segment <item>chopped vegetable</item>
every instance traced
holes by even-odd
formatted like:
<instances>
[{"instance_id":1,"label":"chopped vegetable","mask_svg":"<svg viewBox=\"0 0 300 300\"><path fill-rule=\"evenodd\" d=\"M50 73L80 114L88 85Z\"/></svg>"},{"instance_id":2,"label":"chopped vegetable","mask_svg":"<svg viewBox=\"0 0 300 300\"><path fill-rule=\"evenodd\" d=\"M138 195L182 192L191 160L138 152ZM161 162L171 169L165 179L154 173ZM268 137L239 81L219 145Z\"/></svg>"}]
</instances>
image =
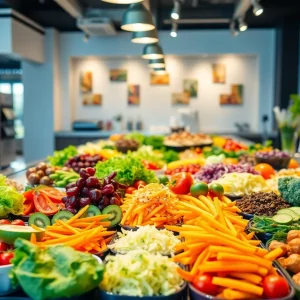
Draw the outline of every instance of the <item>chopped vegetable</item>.
<instances>
[{"instance_id":1,"label":"chopped vegetable","mask_svg":"<svg viewBox=\"0 0 300 300\"><path fill-rule=\"evenodd\" d=\"M103 280L100 285L100 288L108 292L119 295L138 296L138 297L149 296L164 296L172 294L178 291L183 284L183 281L176 271L177 267L176 263L172 262L167 256L155 255L146 251L136 250L123 255L107 256L105 260L106 264L106 271Z\"/></svg>"},{"instance_id":2,"label":"chopped vegetable","mask_svg":"<svg viewBox=\"0 0 300 300\"><path fill-rule=\"evenodd\" d=\"M51 165L55 166L59 166L63 167L68 160L76 155L77 155L77 150L75 146L70 145L62 150L58 151L54 151L53 156L49 156L48 159Z\"/></svg>"},{"instance_id":3,"label":"chopped vegetable","mask_svg":"<svg viewBox=\"0 0 300 300\"><path fill-rule=\"evenodd\" d=\"M284 199L293 206L300 206L300 178L294 177L282 177L278 179L278 188L280 193L283 198Z\"/></svg>"},{"instance_id":4,"label":"chopped vegetable","mask_svg":"<svg viewBox=\"0 0 300 300\"><path fill-rule=\"evenodd\" d=\"M102 279L104 268L103 264L101 264L94 257L89 254L78 252L69 247L59 245L47 248L43 250L27 241L18 238L15 243L16 250L14 258L12 262L14 265L11 275L14 282L19 284L30 298L35 300L52 299L63 297L70 297L83 294L97 287Z\"/></svg>"},{"instance_id":5,"label":"chopped vegetable","mask_svg":"<svg viewBox=\"0 0 300 300\"><path fill-rule=\"evenodd\" d=\"M127 231L122 228L122 232L118 232L117 238L113 244L108 247L117 252L122 253L126 253L133 250L145 250L152 254L156 254L169 255L175 253L175 246L180 242L178 238L176 238L172 232L165 229L163 230L158 230L153 226L148 225L141 227L135 231Z\"/></svg>"}]
</instances>

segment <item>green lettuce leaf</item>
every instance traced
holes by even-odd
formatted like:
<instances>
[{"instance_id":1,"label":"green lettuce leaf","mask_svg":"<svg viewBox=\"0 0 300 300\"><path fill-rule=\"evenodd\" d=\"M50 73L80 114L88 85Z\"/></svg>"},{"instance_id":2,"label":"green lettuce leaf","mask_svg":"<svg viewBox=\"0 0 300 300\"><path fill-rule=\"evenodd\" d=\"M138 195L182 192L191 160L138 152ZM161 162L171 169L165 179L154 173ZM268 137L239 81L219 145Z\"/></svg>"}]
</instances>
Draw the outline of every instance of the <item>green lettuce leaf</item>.
<instances>
[{"instance_id":1,"label":"green lettuce leaf","mask_svg":"<svg viewBox=\"0 0 300 300\"><path fill-rule=\"evenodd\" d=\"M15 215L19 215L23 213L23 195L17 192L17 191L14 187L8 186L1 186L0 184L0 217L5 217L10 213L14 214Z\"/></svg>"},{"instance_id":2,"label":"green lettuce leaf","mask_svg":"<svg viewBox=\"0 0 300 300\"><path fill-rule=\"evenodd\" d=\"M99 263L92 255L76 251L73 248L61 245L49 247L43 250L27 241L22 239L17 239L15 243L16 250L14 258L12 262L14 266L10 275L16 285L18 282L27 295L36 300L53 299L61 297L70 297L83 294L97 287L102 279L104 270L104 265Z\"/></svg>"}]
</instances>

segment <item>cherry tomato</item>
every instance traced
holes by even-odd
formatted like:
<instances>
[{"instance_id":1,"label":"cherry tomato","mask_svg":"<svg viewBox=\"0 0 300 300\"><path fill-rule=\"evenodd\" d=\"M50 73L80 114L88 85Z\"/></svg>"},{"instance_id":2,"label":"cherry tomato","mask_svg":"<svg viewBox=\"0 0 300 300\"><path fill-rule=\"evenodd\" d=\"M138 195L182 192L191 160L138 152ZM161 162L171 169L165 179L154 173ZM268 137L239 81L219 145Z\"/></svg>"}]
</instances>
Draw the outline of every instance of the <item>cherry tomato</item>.
<instances>
[{"instance_id":1,"label":"cherry tomato","mask_svg":"<svg viewBox=\"0 0 300 300\"><path fill-rule=\"evenodd\" d=\"M204 182L197 182L192 185L190 189L190 192L192 196L197 197L201 195L207 196L208 192L208 185Z\"/></svg>"},{"instance_id":2,"label":"cherry tomato","mask_svg":"<svg viewBox=\"0 0 300 300\"><path fill-rule=\"evenodd\" d=\"M56 213L58 211L58 207L44 194L38 193L40 192L35 192L34 195L34 203L36 210L47 215L51 215Z\"/></svg>"},{"instance_id":3,"label":"cherry tomato","mask_svg":"<svg viewBox=\"0 0 300 300\"><path fill-rule=\"evenodd\" d=\"M10 249L10 245L9 245L4 242L0 241L0 252L2 252L6 251Z\"/></svg>"},{"instance_id":4,"label":"cherry tomato","mask_svg":"<svg viewBox=\"0 0 300 300\"><path fill-rule=\"evenodd\" d=\"M147 184L145 181L139 180L135 182L133 186L134 186L134 188L138 189L140 187L146 186Z\"/></svg>"},{"instance_id":5,"label":"cherry tomato","mask_svg":"<svg viewBox=\"0 0 300 300\"><path fill-rule=\"evenodd\" d=\"M218 294L218 287L212 283L212 279L213 277L207 274L203 274L196 276L192 283L195 288L200 291L206 294L211 295L213 296Z\"/></svg>"},{"instance_id":6,"label":"cherry tomato","mask_svg":"<svg viewBox=\"0 0 300 300\"><path fill-rule=\"evenodd\" d=\"M270 299L272 298L274 299L286 297L289 293L289 285L287 281L282 277L278 275L269 275L264 278L262 285L263 285L264 293L265 296Z\"/></svg>"},{"instance_id":7,"label":"cherry tomato","mask_svg":"<svg viewBox=\"0 0 300 300\"><path fill-rule=\"evenodd\" d=\"M14 256L13 252L3 252L5 253L0 253L0 266L7 265L11 264L10 260L11 262L11 260Z\"/></svg>"},{"instance_id":8,"label":"cherry tomato","mask_svg":"<svg viewBox=\"0 0 300 300\"><path fill-rule=\"evenodd\" d=\"M24 221L23 221L19 219L15 219L17 220L13 220L11 223L12 225L25 226L25 225Z\"/></svg>"},{"instance_id":9,"label":"cherry tomato","mask_svg":"<svg viewBox=\"0 0 300 300\"><path fill-rule=\"evenodd\" d=\"M10 224L10 221L7 219L1 219L0 221L0 225L3 225Z\"/></svg>"},{"instance_id":10,"label":"cherry tomato","mask_svg":"<svg viewBox=\"0 0 300 300\"><path fill-rule=\"evenodd\" d=\"M212 197L219 197L223 195L224 194L224 190L223 186L217 183L214 183L209 186L209 192Z\"/></svg>"},{"instance_id":11,"label":"cherry tomato","mask_svg":"<svg viewBox=\"0 0 300 300\"><path fill-rule=\"evenodd\" d=\"M47 196L53 202L57 203L61 203L61 199L66 195L65 193L54 188L52 187L44 186L39 189L39 192Z\"/></svg>"},{"instance_id":12,"label":"cherry tomato","mask_svg":"<svg viewBox=\"0 0 300 300\"><path fill-rule=\"evenodd\" d=\"M272 175L275 175L275 171L273 167L270 165L266 163L259 163L261 164L257 164L254 168L264 179L270 179Z\"/></svg>"},{"instance_id":13,"label":"cherry tomato","mask_svg":"<svg viewBox=\"0 0 300 300\"><path fill-rule=\"evenodd\" d=\"M34 202L32 201L26 201L28 202L24 202L23 207L24 205L24 212L23 210L24 215L28 215L33 212L34 208Z\"/></svg>"},{"instance_id":14,"label":"cherry tomato","mask_svg":"<svg viewBox=\"0 0 300 300\"><path fill-rule=\"evenodd\" d=\"M190 188L193 183L193 179L190 173L181 172L172 176L171 181L170 180L171 184L170 189L176 194L187 194L190 192Z\"/></svg>"},{"instance_id":15,"label":"cherry tomato","mask_svg":"<svg viewBox=\"0 0 300 300\"><path fill-rule=\"evenodd\" d=\"M132 194L136 189L137 188L131 187L127 187L125 192L127 193L125 194Z\"/></svg>"}]
</instances>

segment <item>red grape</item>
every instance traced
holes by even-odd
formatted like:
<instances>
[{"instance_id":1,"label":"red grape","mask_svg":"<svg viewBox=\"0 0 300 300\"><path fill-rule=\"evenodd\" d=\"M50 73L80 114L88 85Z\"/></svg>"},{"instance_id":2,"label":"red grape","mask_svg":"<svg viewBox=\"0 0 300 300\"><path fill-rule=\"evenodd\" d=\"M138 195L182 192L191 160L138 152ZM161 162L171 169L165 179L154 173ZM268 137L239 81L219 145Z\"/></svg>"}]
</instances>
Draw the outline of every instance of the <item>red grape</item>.
<instances>
[{"instance_id":1,"label":"red grape","mask_svg":"<svg viewBox=\"0 0 300 300\"><path fill-rule=\"evenodd\" d=\"M70 183L66 185L65 189L67 190L71 188L76 187L76 183Z\"/></svg>"},{"instance_id":2,"label":"red grape","mask_svg":"<svg viewBox=\"0 0 300 300\"><path fill-rule=\"evenodd\" d=\"M79 163L78 161L78 167L82 168L83 166L84 168L84 163L80 161Z\"/></svg>"},{"instance_id":3,"label":"red grape","mask_svg":"<svg viewBox=\"0 0 300 300\"><path fill-rule=\"evenodd\" d=\"M81 178L79 178L76 182L76 186L81 190L84 188L85 184L85 179Z\"/></svg>"},{"instance_id":4,"label":"red grape","mask_svg":"<svg viewBox=\"0 0 300 300\"><path fill-rule=\"evenodd\" d=\"M86 171L90 176L94 176L96 171L96 169L94 168L88 167L87 169L86 167Z\"/></svg>"},{"instance_id":5,"label":"red grape","mask_svg":"<svg viewBox=\"0 0 300 300\"><path fill-rule=\"evenodd\" d=\"M99 179L96 177L90 177L88 178L87 178L86 182L86 186L89 187L93 187L99 184Z\"/></svg>"},{"instance_id":6,"label":"red grape","mask_svg":"<svg viewBox=\"0 0 300 300\"><path fill-rule=\"evenodd\" d=\"M88 162L85 162L84 165L86 167L90 167L92 165Z\"/></svg>"},{"instance_id":7,"label":"red grape","mask_svg":"<svg viewBox=\"0 0 300 300\"><path fill-rule=\"evenodd\" d=\"M61 198L63 204L69 203L68 202L69 200L67 196L63 197L62 196L62 200Z\"/></svg>"},{"instance_id":8,"label":"red grape","mask_svg":"<svg viewBox=\"0 0 300 300\"><path fill-rule=\"evenodd\" d=\"M66 207L66 211L67 210L73 214L75 215L77 212L77 210L71 207Z\"/></svg>"},{"instance_id":9,"label":"red grape","mask_svg":"<svg viewBox=\"0 0 300 300\"><path fill-rule=\"evenodd\" d=\"M81 194L88 197L89 193L89 189L86 187L85 187L81 190Z\"/></svg>"},{"instance_id":10,"label":"red grape","mask_svg":"<svg viewBox=\"0 0 300 300\"><path fill-rule=\"evenodd\" d=\"M81 178L85 179L89 178L89 174L87 173L85 169L81 169L79 174Z\"/></svg>"},{"instance_id":11,"label":"red grape","mask_svg":"<svg viewBox=\"0 0 300 300\"><path fill-rule=\"evenodd\" d=\"M90 190L89 193L89 198L94 202L98 202L100 199L102 195L101 191L97 189L92 189L94 190Z\"/></svg>"},{"instance_id":12,"label":"red grape","mask_svg":"<svg viewBox=\"0 0 300 300\"><path fill-rule=\"evenodd\" d=\"M68 197L77 196L79 192L79 189L76 185L75 187L67 189L66 192L66 193Z\"/></svg>"},{"instance_id":13,"label":"red grape","mask_svg":"<svg viewBox=\"0 0 300 300\"><path fill-rule=\"evenodd\" d=\"M108 206L110 203L110 201L108 197L107 196L103 196L102 200L103 198L103 204L104 206Z\"/></svg>"},{"instance_id":14,"label":"red grape","mask_svg":"<svg viewBox=\"0 0 300 300\"><path fill-rule=\"evenodd\" d=\"M77 198L75 196L71 196L70 198L69 196L68 203L67 202L68 206L72 207L72 208L76 207L77 202Z\"/></svg>"},{"instance_id":15,"label":"red grape","mask_svg":"<svg viewBox=\"0 0 300 300\"><path fill-rule=\"evenodd\" d=\"M105 186L104 187L102 190L102 194L105 195L113 194L115 190L113 185L111 184L109 184Z\"/></svg>"},{"instance_id":16,"label":"red grape","mask_svg":"<svg viewBox=\"0 0 300 300\"><path fill-rule=\"evenodd\" d=\"M81 208L87 206L85 205L90 205L91 204L91 200L88 198L81 198L79 201L79 205Z\"/></svg>"}]
</instances>

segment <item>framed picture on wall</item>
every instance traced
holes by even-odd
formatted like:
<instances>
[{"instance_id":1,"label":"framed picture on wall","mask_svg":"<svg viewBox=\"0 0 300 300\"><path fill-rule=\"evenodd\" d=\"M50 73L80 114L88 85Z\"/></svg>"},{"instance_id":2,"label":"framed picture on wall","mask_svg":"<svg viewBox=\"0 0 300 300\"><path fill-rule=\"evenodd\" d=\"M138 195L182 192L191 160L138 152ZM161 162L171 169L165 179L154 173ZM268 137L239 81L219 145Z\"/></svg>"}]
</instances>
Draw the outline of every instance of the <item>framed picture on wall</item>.
<instances>
[{"instance_id":1,"label":"framed picture on wall","mask_svg":"<svg viewBox=\"0 0 300 300\"><path fill-rule=\"evenodd\" d=\"M190 102L190 94L185 92L180 92L182 93L172 93L172 105L188 105Z\"/></svg>"},{"instance_id":2,"label":"framed picture on wall","mask_svg":"<svg viewBox=\"0 0 300 300\"><path fill-rule=\"evenodd\" d=\"M239 84L233 84L231 87L231 94L221 94L220 97L220 105L239 105L243 104L243 92L244 88L243 85Z\"/></svg>"},{"instance_id":3,"label":"framed picture on wall","mask_svg":"<svg viewBox=\"0 0 300 300\"><path fill-rule=\"evenodd\" d=\"M84 94L82 98L82 105L87 106L92 106L96 105L97 106L101 106L102 104L102 95L100 94Z\"/></svg>"},{"instance_id":4,"label":"framed picture on wall","mask_svg":"<svg viewBox=\"0 0 300 300\"><path fill-rule=\"evenodd\" d=\"M132 106L135 105L139 105L140 103L140 85L133 84L129 84L128 87L128 105Z\"/></svg>"},{"instance_id":5,"label":"framed picture on wall","mask_svg":"<svg viewBox=\"0 0 300 300\"><path fill-rule=\"evenodd\" d=\"M226 81L226 68L224 64L214 63L212 66L212 77L213 83L225 83Z\"/></svg>"},{"instance_id":6,"label":"framed picture on wall","mask_svg":"<svg viewBox=\"0 0 300 300\"><path fill-rule=\"evenodd\" d=\"M169 85L170 83L169 73L161 74L157 74L153 72L151 72L150 75L150 84L153 85Z\"/></svg>"},{"instance_id":7,"label":"framed picture on wall","mask_svg":"<svg viewBox=\"0 0 300 300\"><path fill-rule=\"evenodd\" d=\"M127 70L123 69L111 69L110 72L110 81L113 82L127 82Z\"/></svg>"},{"instance_id":8,"label":"framed picture on wall","mask_svg":"<svg viewBox=\"0 0 300 300\"><path fill-rule=\"evenodd\" d=\"M184 79L183 82L183 88L184 92L189 94L191 98L197 98L198 94L198 80L194 79Z\"/></svg>"},{"instance_id":9,"label":"framed picture on wall","mask_svg":"<svg viewBox=\"0 0 300 300\"><path fill-rule=\"evenodd\" d=\"M81 72L80 79L80 91L84 93L92 92L92 85L93 75L91 71L83 71L85 72Z\"/></svg>"}]
</instances>

